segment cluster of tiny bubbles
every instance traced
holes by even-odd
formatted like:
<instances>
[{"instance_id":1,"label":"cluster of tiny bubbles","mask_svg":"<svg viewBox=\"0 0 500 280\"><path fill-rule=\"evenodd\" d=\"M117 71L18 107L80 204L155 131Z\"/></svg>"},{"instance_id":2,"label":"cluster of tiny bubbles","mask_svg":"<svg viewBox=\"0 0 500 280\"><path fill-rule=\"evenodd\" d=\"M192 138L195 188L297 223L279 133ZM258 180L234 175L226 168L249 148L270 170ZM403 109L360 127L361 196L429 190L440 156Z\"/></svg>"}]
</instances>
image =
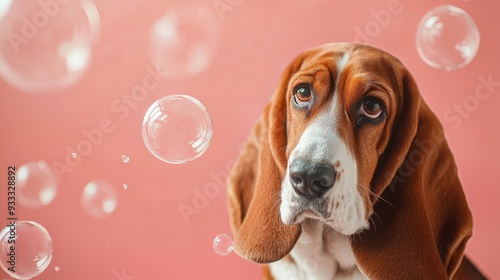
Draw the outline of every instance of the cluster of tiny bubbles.
<instances>
[{"instance_id":1,"label":"cluster of tiny bubbles","mask_svg":"<svg viewBox=\"0 0 500 280\"><path fill-rule=\"evenodd\" d=\"M82 194L82 206L85 212L91 216L95 218L103 218L110 215L116 209L118 201L116 192L111 184L103 180L95 180L88 183L84 188Z\"/></svg>"},{"instance_id":2,"label":"cluster of tiny bubbles","mask_svg":"<svg viewBox=\"0 0 500 280\"><path fill-rule=\"evenodd\" d=\"M216 16L213 10L205 6L192 4L194 5L182 6L171 9L155 21L150 30L150 59L159 71L169 73L171 79L191 77L205 70L213 60L216 54L219 45L221 34L220 20Z\"/></svg>"},{"instance_id":3,"label":"cluster of tiny bubbles","mask_svg":"<svg viewBox=\"0 0 500 280\"><path fill-rule=\"evenodd\" d=\"M216 253L223 256L230 254L233 250L233 246L231 237L225 234L219 234L214 238L213 243L213 248Z\"/></svg>"},{"instance_id":4,"label":"cluster of tiny bubbles","mask_svg":"<svg viewBox=\"0 0 500 280\"><path fill-rule=\"evenodd\" d=\"M144 142L149 151L159 159L165 162L175 164L181 164L195 159L201 156L207 149L211 141L213 130L212 120L207 110L201 102L191 96L183 95L171 95L162 98L154 102L149 108L146 113L143 121L142 132Z\"/></svg>"},{"instance_id":5,"label":"cluster of tiny bubbles","mask_svg":"<svg viewBox=\"0 0 500 280\"><path fill-rule=\"evenodd\" d=\"M124 154L123 154L121 158L124 163L128 163L130 161L130 157Z\"/></svg>"},{"instance_id":6,"label":"cluster of tiny bubbles","mask_svg":"<svg viewBox=\"0 0 500 280\"><path fill-rule=\"evenodd\" d=\"M98 40L100 29L100 19L99 14L92 0L64 0L44 1L22 0L1 0L0 5L0 75L7 83L20 90L28 92L44 92L60 90L71 86L81 78L89 65L92 49Z\"/></svg>"},{"instance_id":7,"label":"cluster of tiny bubbles","mask_svg":"<svg viewBox=\"0 0 500 280\"><path fill-rule=\"evenodd\" d=\"M31 221L19 221L13 226L7 225L0 233L0 265L5 272L15 279L30 279L42 273L47 268L51 261L52 257L52 240L47 230L41 224ZM13 242L15 239L15 250L12 250ZM15 266L14 272L8 268Z\"/></svg>"},{"instance_id":8,"label":"cluster of tiny bubbles","mask_svg":"<svg viewBox=\"0 0 500 280\"><path fill-rule=\"evenodd\" d=\"M417 51L425 63L432 67L449 71L456 70L464 67L472 61L478 50L480 42L480 37L478 29L472 17L465 11L457 7L449 5L443 5L435 8L428 12L422 19L418 27L416 38Z\"/></svg>"},{"instance_id":9,"label":"cluster of tiny bubbles","mask_svg":"<svg viewBox=\"0 0 500 280\"><path fill-rule=\"evenodd\" d=\"M58 184L57 179L51 167L44 161L39 161L35 162L30 162L20 166L17 172L17 198L20 204L28 208L39 208L47 205L51 203L55 197L58 189Z\"/></svg>"}]
</instances>

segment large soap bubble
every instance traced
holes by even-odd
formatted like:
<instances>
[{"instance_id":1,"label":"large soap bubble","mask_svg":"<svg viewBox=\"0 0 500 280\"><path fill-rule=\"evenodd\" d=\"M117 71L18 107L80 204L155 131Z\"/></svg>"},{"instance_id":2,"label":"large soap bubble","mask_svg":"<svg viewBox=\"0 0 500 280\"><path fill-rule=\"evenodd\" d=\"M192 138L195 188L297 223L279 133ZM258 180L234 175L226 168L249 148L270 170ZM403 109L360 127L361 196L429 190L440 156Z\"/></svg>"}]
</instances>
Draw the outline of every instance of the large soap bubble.
<instances>
[{"instance_id":1,"label":"large soap bubble","mask_svg":"<svg viewBox=\"0 0 500 280\"><path fill-rule=\"evenodd\" d=\"M93 46L98 38L100 27L100 20L98 12L92 0L49 0L45 1L23 0L1 0L0 5L0 76L8 83L21 90L31 92L42 92L53 91L69 87L81 78L89 65Z\"/></svg>"},{"instance_id":2,"label":"large soap bubble","mask_svg":"<svg viewBox=\"0 0 500 280\"><path fill-rule=\"evenodd\" d=\"M465 11L457 7L449 5L443 5L433 9L424 16L419 25L416 38L417 51L423 60L429 65L435 68L449 71L462 68L471 62L478 50L480 41L480 37L478 29L472 17Z\"/></svg>"}]
</instances>

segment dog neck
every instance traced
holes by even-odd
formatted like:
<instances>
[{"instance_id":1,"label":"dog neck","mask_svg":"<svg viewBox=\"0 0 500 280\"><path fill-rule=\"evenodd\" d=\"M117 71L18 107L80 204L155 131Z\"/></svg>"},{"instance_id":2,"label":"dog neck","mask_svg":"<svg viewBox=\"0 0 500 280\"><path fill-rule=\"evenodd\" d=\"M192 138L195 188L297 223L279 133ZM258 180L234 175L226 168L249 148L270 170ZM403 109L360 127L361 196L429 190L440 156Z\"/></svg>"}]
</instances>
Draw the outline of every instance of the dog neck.
<instances>
[{"instance_id":1,"label":"dog neck","mask_svg":"<svg viewBox=\"0 0 500 280\"><path fill-rule=\"evenodd\" d=\"M319 221L310 219L306 219L301 223L302 231L301 235L292 251L290 253L289 257L270 264L271 272L275 280L316 280L351 279L366 279L358 268L351 247L349 238L332 229Z\"/></svg>"}]
</instances>

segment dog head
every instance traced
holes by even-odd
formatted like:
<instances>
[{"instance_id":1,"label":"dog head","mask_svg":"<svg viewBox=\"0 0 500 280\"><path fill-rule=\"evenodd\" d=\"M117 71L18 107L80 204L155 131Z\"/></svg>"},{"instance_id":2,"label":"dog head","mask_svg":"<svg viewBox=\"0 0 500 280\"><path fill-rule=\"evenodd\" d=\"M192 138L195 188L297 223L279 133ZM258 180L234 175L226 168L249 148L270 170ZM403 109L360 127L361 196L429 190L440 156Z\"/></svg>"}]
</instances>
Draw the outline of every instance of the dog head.
<instances>
[{"instance_id":1,"label":"dog head","mask_svg":"<svg viewBox=\"0 0 500 280\"><path fill-rule=\"evenodd\" d=\"M429 262L441 259L452 263L452 273L461 259L463 249L458 250L458 260L436 244L433 235L439 234L442 222L451 215L434 205L437 193L458 193L450 204L458 207L465 220L456 223L460 229L452 234L452 244L465 242L470 235L471 219L456 172L452 157L444 140L440 123L421 99L416 84L408 71L397 58L378 49L360 44L337 43L323 45L301 54L287 67L273 97L255 126L229 178L228 199L232 229L235 234L235 249L241 255L254 261L266 263L280 259L290 252L300 234L300 223L305 219L317 219L340 233L348 236L359 235L362 242L353 241L353 249L357 259L363 263L370 263L366 250L378 247L367 241L376 243L385 236L379 234L389 230L397 234L392 240L394 244L385 248L389 254L398 250L405 251L405 237L429 250ZM428 187L440 182L429 182L428 178L437 170L447 173L449 189L430 191L432 201L426 201L424 195ZM410 161L413 171L399 178L398 171ZM384 229L379 232L374 231L377 221L371 218L375 214ZM405 218L406 229L393 223ZM444 158L446 166L437 168L440 157ZM419 142L430 149L419 148Z\"/></svg>"}]
</instances>

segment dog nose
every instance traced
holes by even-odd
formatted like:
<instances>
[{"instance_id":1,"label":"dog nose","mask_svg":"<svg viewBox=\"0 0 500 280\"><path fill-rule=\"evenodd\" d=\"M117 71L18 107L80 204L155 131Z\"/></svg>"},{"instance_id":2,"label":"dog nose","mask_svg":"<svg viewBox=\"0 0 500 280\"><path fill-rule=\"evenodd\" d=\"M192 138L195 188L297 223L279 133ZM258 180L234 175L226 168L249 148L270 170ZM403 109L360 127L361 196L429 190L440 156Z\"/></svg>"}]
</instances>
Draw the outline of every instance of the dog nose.
<instances>
[{"instance_id":1,"label":"dog nose","mask_svg":"<svg viewBox=\"0 0 500 280\"><path fill-rule=\"evenodd\" d=\"M333 187L336 179L337 173L333 166L326 164L314 164L297 159L295 159L290 166L289 173L290 177L290 181L296 193L307 198L315 198L320 197L330 189Z\"/></svg>"}]
</instances>

